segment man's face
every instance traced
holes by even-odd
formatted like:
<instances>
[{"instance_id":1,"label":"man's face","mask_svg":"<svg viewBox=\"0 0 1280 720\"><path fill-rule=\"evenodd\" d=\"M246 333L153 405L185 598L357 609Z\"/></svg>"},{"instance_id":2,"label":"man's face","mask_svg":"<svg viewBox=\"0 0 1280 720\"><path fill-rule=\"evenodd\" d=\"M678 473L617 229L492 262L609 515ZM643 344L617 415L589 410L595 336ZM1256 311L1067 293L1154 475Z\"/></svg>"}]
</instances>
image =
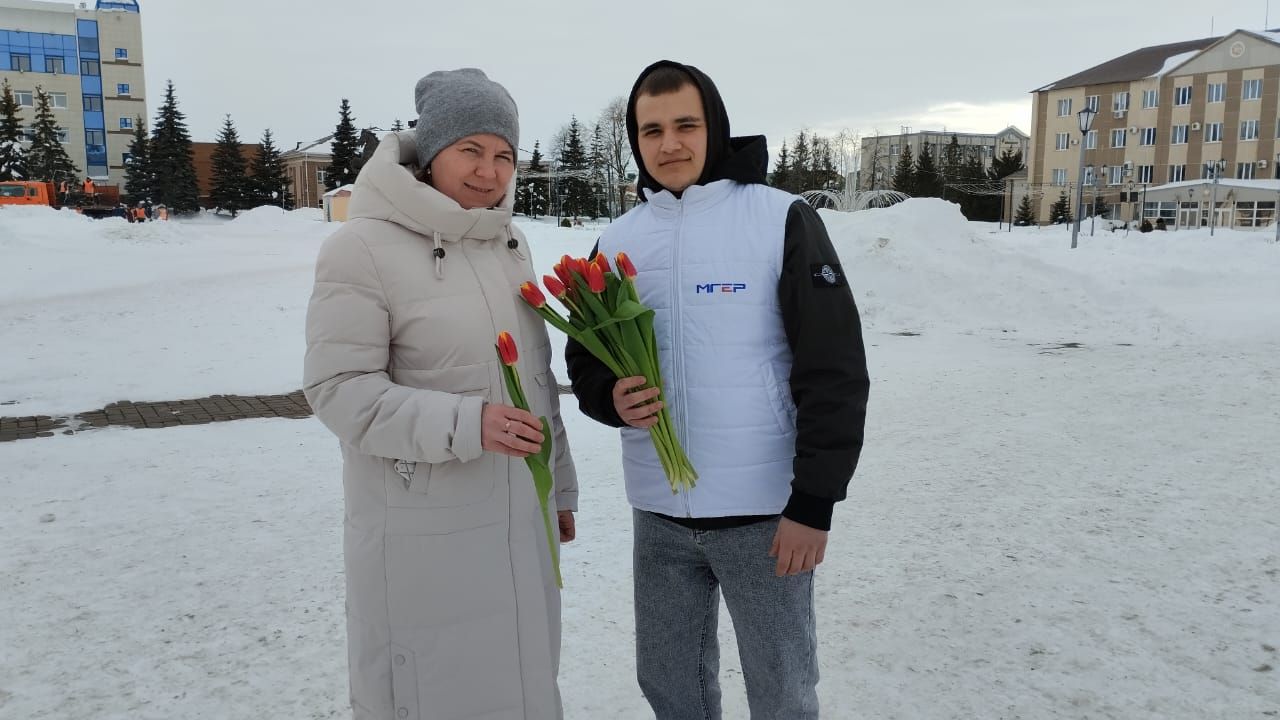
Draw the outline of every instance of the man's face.
<instances>
[{"instance_id":1,"label":"man's face","mask_svg":"<svg viewBox=\"0 0 1280 720\"><path fill-rule=\"evenodd\" d=\"M675 92L658 95L641 94L636 101L636 116L639 150L646 170L661 186L674 193L680 193L698 181L705 167L708 136L701 95L694 85L686 84Z\"/></svg>"}]
</instances>

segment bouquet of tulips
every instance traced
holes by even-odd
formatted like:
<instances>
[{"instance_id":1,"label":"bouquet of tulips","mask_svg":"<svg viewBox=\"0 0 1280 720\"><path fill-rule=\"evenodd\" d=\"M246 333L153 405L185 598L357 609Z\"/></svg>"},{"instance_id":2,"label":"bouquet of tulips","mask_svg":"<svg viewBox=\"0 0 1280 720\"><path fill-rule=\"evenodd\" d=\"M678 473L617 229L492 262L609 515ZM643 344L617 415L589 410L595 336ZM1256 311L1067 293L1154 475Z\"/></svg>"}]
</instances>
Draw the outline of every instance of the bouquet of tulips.
<instances>
[{"instance_id":1,"label":"bouquet of tulips","mask_svg":"<svg viewBox=\"0 0 1280 720\"><path fill-rule=\"evenodd\" d=\"M524 459L534 478L535 489L542 513L558 587L563 588L558 556L557 525L552 521L549 503L554 486L550 465L550 454L552 443L551 426L546 417L541 417L544 439L539 452ZM522 387L517 369L518 351L512 336L506 331L499 333L496 346L508 392L514 406L529 412L530 407Z\"/></svg>"},{"instance_id":2,"label":"bouquet of tulips","mask_svg":"<svg viewBox=\"0 0 1280 720\"><path fill-rule=\"evenodd\" d=\"M653 326L653 311L640 303L634 282L637 270L624 252L616 256L617 274L602 253L590 261L565 255L554 267L555 276L548 275L543 278L544 286L568 311L567 318L548 305L546 298L536 285L528 281L520 287L521 296L544 320L584 346L619 378L642 376L646 379L646 387L662 388L659 362ZM665 405L658 413L658 422L648 430L673 493L694 487L698 476L680 444Z\"/></svg>"}]
</instances>

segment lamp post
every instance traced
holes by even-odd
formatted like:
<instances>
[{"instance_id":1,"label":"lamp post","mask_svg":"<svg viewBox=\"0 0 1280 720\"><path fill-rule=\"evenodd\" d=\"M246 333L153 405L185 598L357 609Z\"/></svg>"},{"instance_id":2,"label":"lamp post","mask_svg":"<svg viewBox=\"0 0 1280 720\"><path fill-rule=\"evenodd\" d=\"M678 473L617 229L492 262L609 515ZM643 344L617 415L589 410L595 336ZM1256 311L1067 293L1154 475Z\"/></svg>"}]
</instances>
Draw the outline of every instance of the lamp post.
<instances>
[{"instance_id":1,"label":"lamp post","mask_svg":"<svg viewBox=\"0 0 1280 720\"><path fill-rule=\"evenodd\" d=\"M1079 128L1081 133L1078 174L1078 196L1075 211L1075 221L1073 225L1071 249L1077 248L1077 240L1080 227L1083 199L1083 182L1086 139L1097 111L1087 106L1077 113Z\"/></svg>"},{"instance_id":2,"label":"lamp post","mask_svg":"<svg viewBox=\"0 0 1280 720\"><path fill-rule=\"evenodd\" d=\"M1212 238L1216 225L1217 211L1217 205L1216 201L1219 178L1223 169L1225 168L1225 160L1219 159L1210 166L1213 175L1212 182L1212 197L1210 207L1210 232Z\"/></svg>"}]
</instances>

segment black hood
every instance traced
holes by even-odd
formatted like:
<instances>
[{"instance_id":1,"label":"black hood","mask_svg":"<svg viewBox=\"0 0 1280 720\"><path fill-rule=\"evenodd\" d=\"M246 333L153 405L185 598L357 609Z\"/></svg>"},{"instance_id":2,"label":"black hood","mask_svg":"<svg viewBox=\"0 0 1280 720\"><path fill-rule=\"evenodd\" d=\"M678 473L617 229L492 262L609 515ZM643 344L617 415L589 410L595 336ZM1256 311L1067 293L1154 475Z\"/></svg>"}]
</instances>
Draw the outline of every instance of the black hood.
<instances>
[{"instance_id":1,"label":"black hood","mask_svg":"<svg viewBox=\"0 0 1280 720\"><path fill-rule=\"evenodd\" d=\"M696 67L664 60L652 64L641 73L635 82L628 101L626 122L629 140L638 169L638 195L643 201L645 188L655 193L664 189L646 170L639 148L635 108L638 90L645 77L659 67L672 67L687 73L693 80L702 98L708 136L706 161L702 174L696 184L703 185L727 178L745 184L765 184L768 164L767 142L764 136L731 137L729 120L721 97L713 81Z\"/></svg>"}]
</instances>

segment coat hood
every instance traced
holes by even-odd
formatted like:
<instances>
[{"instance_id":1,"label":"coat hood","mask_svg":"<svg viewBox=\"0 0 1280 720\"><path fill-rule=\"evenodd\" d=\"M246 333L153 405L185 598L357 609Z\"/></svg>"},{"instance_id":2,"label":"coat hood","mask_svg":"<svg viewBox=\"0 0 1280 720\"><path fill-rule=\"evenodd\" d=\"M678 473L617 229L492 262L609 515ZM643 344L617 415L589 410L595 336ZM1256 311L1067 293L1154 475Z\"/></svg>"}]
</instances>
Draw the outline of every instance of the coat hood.
<instances>
[{"instance_id":1,"label":"coat hood","mask_svg":"<svg viewBox=\"0 0 1280 720\"><path fill-rule=\"evenodd\" d=\"M695 184L703 185L720 180L728 179L745 184L766 184L768 157L766 137L760 135L731 138L729 119L720 94L713 81L696 67L662 59L643 70L634 84L628 100L626 121L629 140L638 170L637 193L640 198L665 190L646 170L639 147L635 107L639 87L650 73L661 67L671 67L682 71L692 77L702 99L708 137L706 162L701 176Z\"/></svg>"}]
</instances>

